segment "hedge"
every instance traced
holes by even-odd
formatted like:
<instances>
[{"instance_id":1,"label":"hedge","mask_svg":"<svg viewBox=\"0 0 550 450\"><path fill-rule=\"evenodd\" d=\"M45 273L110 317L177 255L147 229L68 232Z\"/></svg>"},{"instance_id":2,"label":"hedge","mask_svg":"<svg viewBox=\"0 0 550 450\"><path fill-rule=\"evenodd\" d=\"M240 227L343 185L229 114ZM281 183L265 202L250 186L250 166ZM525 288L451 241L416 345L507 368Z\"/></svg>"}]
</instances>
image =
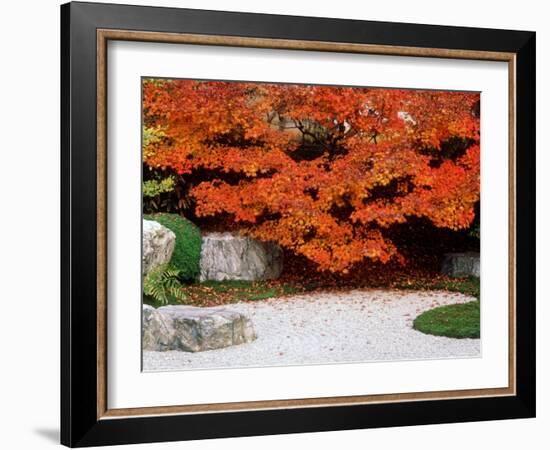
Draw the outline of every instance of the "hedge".
<instances>
[{"instance_id":1,"label":"hedge","mask_svg":"<svg viewBox=\"0 0 550 450\"><path fill-rule=\"evenodd\" d=\"M200 271L201 235L199 228L191 222L185 218L176 214L162 213L157 213L153 214L145 214L143 219L156 221L171 230L176 236L175 248L171 260L169 264L180 271L180 279L183 281L193 281L197 279Z\"/></svg>"}]
</instances>

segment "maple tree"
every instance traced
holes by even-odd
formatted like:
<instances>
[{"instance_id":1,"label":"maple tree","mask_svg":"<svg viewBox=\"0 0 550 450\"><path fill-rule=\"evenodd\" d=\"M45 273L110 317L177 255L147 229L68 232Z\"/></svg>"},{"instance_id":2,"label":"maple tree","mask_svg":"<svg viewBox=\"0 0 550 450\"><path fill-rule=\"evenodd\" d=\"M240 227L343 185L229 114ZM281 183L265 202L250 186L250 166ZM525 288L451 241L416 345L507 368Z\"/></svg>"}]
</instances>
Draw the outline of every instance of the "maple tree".
<instances>
[{"instance_id":1,"label":"maple tree","mask_svg":"<svg viewBox=\"0 0 550 450\"><path fill-rule=\"evenodd\" d=\"M143 83L144 163L149 168L190 180L187 193L193 200L194 214L199 217L229 217L242 232L262 240L271 240L315 262L320 270L346 273L353 264L368 259L386 262L393 258L403 261L403 257L385 232L393 225L407 222L411 217L426 218L436 226L457 230L469 227L475 217L474 207L479 200L480 146L479 93L463 92L212 81L146 79Z\"/></svg>"}]
</instances>

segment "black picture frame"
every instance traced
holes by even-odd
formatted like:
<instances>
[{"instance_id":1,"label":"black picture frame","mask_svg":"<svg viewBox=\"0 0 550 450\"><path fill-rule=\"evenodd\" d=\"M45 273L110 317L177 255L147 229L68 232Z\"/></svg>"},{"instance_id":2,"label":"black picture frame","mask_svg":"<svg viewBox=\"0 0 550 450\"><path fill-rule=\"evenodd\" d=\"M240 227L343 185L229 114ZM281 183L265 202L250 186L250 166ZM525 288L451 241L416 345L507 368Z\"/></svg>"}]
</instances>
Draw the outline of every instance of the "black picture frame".
<instances>
[{"instance_id":1,"label":"black picture frame","mask_svg":"<svg viewBox=\"0 0 550 450\"><path fill-rule=\"evenodd\" d=\"M535 417L535 47L536 35L532 32L303 17L75 2L61 6L61 351L61 444L73 447L321 431ZM98 413L98 335L97 178L97 74L97 29L130 30L165 33L184 33L258 38L442 49L513 53L515 57L515 96L516 114L515 141L516 219L515 223L516 319L515 395L346 405L148 416L118 418L100 417Z\"/></svg>"}]
</instances>

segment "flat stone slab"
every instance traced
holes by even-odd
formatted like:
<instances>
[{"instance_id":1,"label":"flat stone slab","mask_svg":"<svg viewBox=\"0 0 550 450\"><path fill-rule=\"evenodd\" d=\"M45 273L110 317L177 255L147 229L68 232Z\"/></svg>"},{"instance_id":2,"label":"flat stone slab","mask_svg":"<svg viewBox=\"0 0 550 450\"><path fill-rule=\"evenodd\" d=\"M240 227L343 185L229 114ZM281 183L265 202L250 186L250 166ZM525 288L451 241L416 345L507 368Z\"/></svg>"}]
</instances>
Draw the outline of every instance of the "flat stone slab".
<instances>
[{"instance_id":1,"label":"flat stone slab","mask_svg":"<svg viewBox=\"0 0 550 450\"><path fill-rule=\"evenodd\" d=\"M256 339L256 334L252 323L248 317L236 311L223 307L216 307L206 308L183 305L170 305L156 309L148 305L143 305L142 330L142 346L145 351L165 351L176 350L188 352L198 352L216 349L251 342Z\"/></svg>"},{"instance_id":2,"label":"flat stone slab","mask_svg":"<svg viewBox=\"0 0 550 450\"><path fill-rule=\"evenodd\" d=\"M226 232L227 233L209 233L204 235L202 239L200 266L200 281L211 280L219 281L228 280L243 280L252 281L278 278L282 270L282 250L277 244L270 242L264 242L248 237Z\"/></svg>"},{"instance_id":3,"label":"flat stone slab","mask_svg":"<svg viewBox=\"0 0 550 450\"><path fill-rule=\"evenodd\" d=\"M445 255L442 265L441 272L446 275L453 277L464 277L471 276L480 277L480 254L473 252L467 252L463 253L449 253Z\"/></svg>"}]
</instances>

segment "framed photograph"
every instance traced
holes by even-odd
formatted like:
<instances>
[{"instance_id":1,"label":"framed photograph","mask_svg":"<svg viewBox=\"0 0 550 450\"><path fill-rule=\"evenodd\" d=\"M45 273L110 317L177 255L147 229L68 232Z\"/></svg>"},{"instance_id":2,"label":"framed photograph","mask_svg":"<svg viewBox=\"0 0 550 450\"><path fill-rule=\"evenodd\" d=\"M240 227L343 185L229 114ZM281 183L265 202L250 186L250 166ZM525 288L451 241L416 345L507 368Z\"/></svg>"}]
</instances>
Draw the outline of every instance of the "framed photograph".
<instances>
[{"instance_id":1,"label":"framed photograph","mask_svg":"<svg viewBox=\"0 0 550 450\"><path fill-rule=\"evenodd\" d=\"M61 442L70 447L535 417L535 36L533 32L85 3L61 6L62 221Z\"/></svg>"}]
</instances>

